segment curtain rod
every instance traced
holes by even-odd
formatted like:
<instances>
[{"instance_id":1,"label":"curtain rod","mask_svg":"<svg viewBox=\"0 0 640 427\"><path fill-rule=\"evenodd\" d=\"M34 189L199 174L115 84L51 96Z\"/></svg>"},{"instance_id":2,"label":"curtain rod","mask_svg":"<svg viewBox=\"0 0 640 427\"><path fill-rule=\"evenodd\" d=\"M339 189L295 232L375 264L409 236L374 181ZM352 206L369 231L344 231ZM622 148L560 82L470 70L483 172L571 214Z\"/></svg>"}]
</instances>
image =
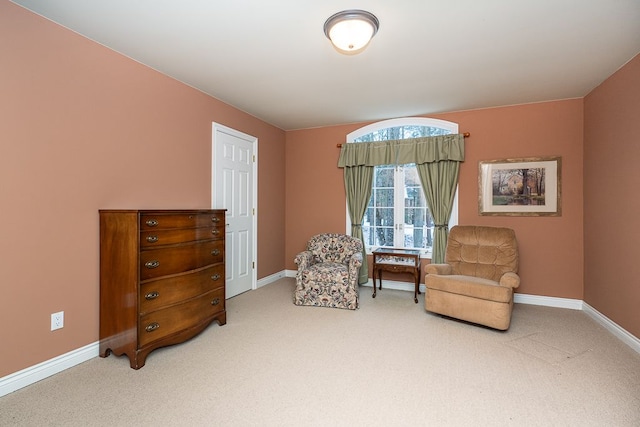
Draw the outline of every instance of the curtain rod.
<instances>
[{"instance_id":1,"label":"curtain rod","mask_svg":"<svg viewBox=\"0 0 640 427\"><path fill-rule=\"evenodd\" d=\"M466 138L470 136L470 133L469 132L465 132L464 134L463 132L463 137ZM337 146L337 148L341 148L343 145L342 143L338 143Z\"/></svg>"}]
</instances>

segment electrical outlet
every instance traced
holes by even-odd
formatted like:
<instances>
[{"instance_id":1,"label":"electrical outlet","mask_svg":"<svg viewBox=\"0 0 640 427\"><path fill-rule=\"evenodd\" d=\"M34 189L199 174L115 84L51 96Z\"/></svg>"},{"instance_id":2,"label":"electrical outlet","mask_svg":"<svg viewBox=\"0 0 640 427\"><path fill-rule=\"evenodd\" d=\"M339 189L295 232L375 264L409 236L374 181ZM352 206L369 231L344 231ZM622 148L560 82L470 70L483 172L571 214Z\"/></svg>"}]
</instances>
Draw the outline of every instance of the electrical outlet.
<instances>
[{"instance_id":1,"label":"electrical outlet","mask_svg":"<svg viewBox=\"0 0 640 427\"><path fill-rule=\"evenodd\" d=\"M63 311L51 314L51 331L63 328L64 324L64 311Z\"/></svg>"}]
</instances>

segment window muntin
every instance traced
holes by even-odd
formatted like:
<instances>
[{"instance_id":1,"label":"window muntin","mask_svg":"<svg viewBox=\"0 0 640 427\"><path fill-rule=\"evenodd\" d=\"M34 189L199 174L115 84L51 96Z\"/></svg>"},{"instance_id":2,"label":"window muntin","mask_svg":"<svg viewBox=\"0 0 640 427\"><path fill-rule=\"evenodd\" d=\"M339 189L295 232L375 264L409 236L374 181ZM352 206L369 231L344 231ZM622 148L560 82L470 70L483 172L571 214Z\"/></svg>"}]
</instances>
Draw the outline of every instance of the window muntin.
<instances>
[{"instance_id":1,"label":"window muntin","mask_svg":"<svg viewBox=\"0 0 640 427\"><path fill-rule=\"evenodd\" d=\"M415 164L387 165L375 167L372 188L372 195L362 222L363 238L368 251L382 246L419 249L427 256L431 253L433 242L434 223L424 195ZM444 135L458 132L457 124L440 120L423 118L406 118L383 121L362 128L348 135L347 142L370 142ZM457 220L457 203L454 203L454 210L450 223L451 227ZM347 218L349 228L351 223Z\"/></svg>"}]
</instances>

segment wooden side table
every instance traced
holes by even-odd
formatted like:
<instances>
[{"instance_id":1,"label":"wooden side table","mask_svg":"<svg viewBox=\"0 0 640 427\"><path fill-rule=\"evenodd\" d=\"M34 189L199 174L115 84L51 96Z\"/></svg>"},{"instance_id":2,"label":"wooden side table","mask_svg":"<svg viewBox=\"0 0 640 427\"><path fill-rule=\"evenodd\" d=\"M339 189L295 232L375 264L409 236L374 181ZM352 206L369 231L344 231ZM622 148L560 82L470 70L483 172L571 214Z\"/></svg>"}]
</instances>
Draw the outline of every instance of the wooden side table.
<instances>
[{"instance_id":1,"label":"wooden side table","mask_svg":"<svg viewBox=\"0 0 640 427\"><path fill-rule=\"evenodd\" d=\"M420 259L420 251L411 249L378 248L372 252L373 256L373 292L372 297L376 298L376 275L379 279L379 289L382 290L382 271L401 273L410 273L414 275L415 283L414 302L418 303L417 295L421 292L419 290L420 272L421 268Z\"/></svg>"}]
</instances>

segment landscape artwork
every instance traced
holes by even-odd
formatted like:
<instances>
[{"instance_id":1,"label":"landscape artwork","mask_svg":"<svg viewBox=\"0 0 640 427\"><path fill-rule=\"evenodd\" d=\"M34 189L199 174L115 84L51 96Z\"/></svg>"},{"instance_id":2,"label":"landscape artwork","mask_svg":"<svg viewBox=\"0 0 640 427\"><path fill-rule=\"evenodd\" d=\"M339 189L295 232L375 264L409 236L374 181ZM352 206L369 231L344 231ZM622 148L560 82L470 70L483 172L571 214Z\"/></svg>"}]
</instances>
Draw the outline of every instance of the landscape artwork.
<instances>
[{"instance_id":1,"label":"landscape artwork","mask_svg":"<svg viewBox=\"0 0 640 427\"><path fill-rule=\"evenodd\" d=\"M560 202L560 157L549 157L547 158L528 158L481 161L479 167L479 215L532 216L557 216L561 215Z\"/></svg>"}]
</instances>

